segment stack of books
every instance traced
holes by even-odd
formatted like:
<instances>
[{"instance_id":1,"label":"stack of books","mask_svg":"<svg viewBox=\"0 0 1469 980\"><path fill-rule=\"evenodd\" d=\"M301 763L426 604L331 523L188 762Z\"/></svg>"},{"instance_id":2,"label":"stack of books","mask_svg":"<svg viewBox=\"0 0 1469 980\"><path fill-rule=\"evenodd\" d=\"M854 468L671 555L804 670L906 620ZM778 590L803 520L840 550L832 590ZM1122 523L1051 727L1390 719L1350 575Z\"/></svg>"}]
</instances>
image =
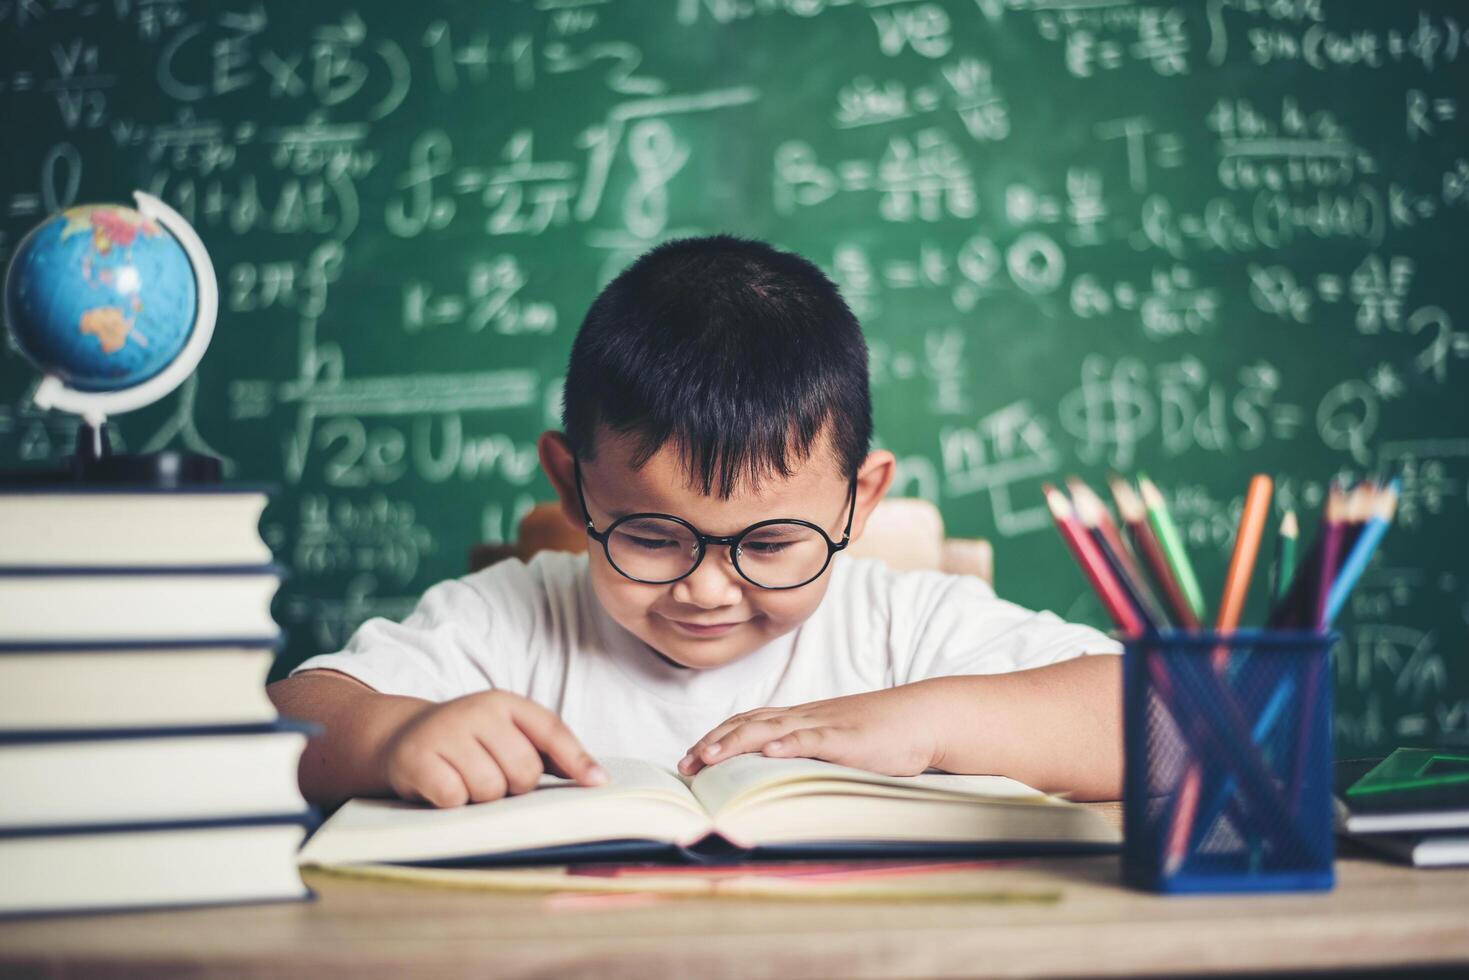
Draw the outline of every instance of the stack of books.
<instances>
[{"instance_id":1,"label":"stack of books","mask_svg":"<svg viewBox=\"0 0 1469 980\"><path fill-rule=\"evenodd\" d=\"M1340 833L1365 847L1419 867L1469 866L1469 752L1399 747L1384 760L1343 760L1337 764L1337 820Z\"/></svg>"},{"instance_id":2,"label":"stack of books","mask_svg":"<svg viewBox=\"0 0 1469 980\"><path fill-rule=\"evenodd\" d=\"M296 867L295 854L315 817L297 787L297 769L308 733L306 726L280 719L263 688L280 636L269 609L281 576L257 527L268 496L258 488L98 488L73 485L0 488L0 869L0 915L308 898Z\"/></svg>"}]
</instances>

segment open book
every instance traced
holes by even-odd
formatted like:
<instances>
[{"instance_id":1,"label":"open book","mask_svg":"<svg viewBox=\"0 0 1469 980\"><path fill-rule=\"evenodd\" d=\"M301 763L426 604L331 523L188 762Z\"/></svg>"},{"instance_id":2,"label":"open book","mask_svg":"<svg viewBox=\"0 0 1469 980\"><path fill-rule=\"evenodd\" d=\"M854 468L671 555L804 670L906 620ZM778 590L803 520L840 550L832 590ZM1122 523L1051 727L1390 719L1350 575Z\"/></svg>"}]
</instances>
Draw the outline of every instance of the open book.
<instances>
[{"instance_id":1,"label":"open book","mask_svg":"<svg viewBox=\"0 0 1469 980\"><path fill-rule=\"evenodd\" d=\"M613 859L710 861L732 856L877 856L959 854L1006 851L1113 850L1121 837L1098 814L1003 777L935 774L893 778L814 760L743 755L707 767L691 779L640 760L602 759L611 779L606 786L590 788L548 775L532 793L453 809L435 809L400 801L353 799L321 826L299 855L302 865L330 866L370 863L455 864L550 863Z\"/></svg>"}]
</instances>

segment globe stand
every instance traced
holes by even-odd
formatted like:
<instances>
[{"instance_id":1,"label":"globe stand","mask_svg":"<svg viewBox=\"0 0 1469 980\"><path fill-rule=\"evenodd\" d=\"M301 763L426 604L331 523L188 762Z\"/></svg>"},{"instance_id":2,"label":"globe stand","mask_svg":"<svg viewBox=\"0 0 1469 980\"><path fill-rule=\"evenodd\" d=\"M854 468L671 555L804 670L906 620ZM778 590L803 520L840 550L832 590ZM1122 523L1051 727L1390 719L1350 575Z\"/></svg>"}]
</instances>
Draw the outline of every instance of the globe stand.
<instances>
[{"instance_id":1,"label":"globe stand","mask_svg":"<svg viewBox=\"0 0 1469 980\"><path fill-rule=\"evenodd\" d=\"M88 484L130 484L166 488L215 484L220 482L223 474L221 460L209 455L191 452L168 451L144 454L113 454L105 427L85 423L78 428L75 453L64 460L67 477Z\"/></svg>"}]
</instances>

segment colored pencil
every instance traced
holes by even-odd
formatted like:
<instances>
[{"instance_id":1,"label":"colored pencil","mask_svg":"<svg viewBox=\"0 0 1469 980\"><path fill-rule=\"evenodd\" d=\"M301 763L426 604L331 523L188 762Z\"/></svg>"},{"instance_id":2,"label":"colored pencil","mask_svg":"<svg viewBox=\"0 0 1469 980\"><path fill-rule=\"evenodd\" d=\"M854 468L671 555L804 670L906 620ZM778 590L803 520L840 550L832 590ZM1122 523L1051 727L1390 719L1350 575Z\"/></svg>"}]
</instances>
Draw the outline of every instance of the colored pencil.
<instances>
[{"instance_id":1,"label":"colored pencil","mask_svg":"<svg viewBox=\"0 0 1469 980\"><path fill-rule=\"evenodd\" d=\"M1113 476L1109 483L1121 517L1137 552L1141 556L1178 623L1188 629L1197 629L1200 623L1179 586L1165 555L1148 521L1145 506L1135 490L1121 477Z\"/></svg>"},{"instance_id":2,"label":"colored pencil","mask_svg":"<svg viewBox=\"0 0 1469 980\"><path fill-rule=\"evenodd\" d=\"M1300 628L1325 630L1327 601L1331 586L1336 576L1338 555L1347 506L1347 497L1339 487L1333 486L1329 492L1319 537L1319 547L1311 580L1309 595L1312 600ZM1320 657L1313 657L1306 670L1298 725L1295 737L1295 751L1288 790L1291 812L1298 812L1304 785L1307 756L1309 752L1323 665Z\"/></svg>"},{"instance_id":3,"label":"colored pencil","mask_svg":"<svg viewBox=\"0 0 1469 980\"><path fill-rule=\"evenodd\" d=\"M1148 629L1155 631L1169 624L1167 617L1141 575L1107 514L1105 504L1080 480L1071 480L1067 483L1072 489L1072 500L1078 520L1091 536L1099 551Z\"/></svg>"},{"instance_id":4,"label":"colored pencil","mask_svg":"<svg viewBox=\"0 0 1469 980\"><path fill-rule=\"evenodd\" d=\"M1180 587L1197 621L1205 619L1205 608L1202 593L1179 532L1168 511L1165 501L1155 485L1144 475L1140 475L1138 481L1141 494L1151 525Z\"/></svg>"},{"instance_id":5,"label":"colored pencil","mask_svg":"<svg viewBox=\"0 0 1469 980\"><path fill-rule=\"evenodd\" d=\"M1339 550L1339 557L1349 554L1365 523L1372 515L1376 498L1380 488L1372 482L1364 479L1358 482L1346 496L1346 504L1342 537Z\"/></svg>"},{"instance_id":6,"label":"colored pencil","mask_svg":"<svg viewBox=\"0 0 1469 980\"><path fill-rule=\"evenodd\" d=\"M1345 496L1334 487L1328 498L1321 538L1322 545L1318 565L1318 575L1315 582L1313 612L1309 628L1320 630L1325 628L1327 603L1331 587L1338 570L1341 543L1345 527L1347 504Z\"/></svg>"},{"instance_id":7,"label":"colored pencil","mask_svg":"<svg viewBox=\"0 0 1469 980\"><path fill-rule=\"evenodd\" d=\"M1042 486L1046 501L1058 529L1109 615L1125 636L1138 636L1144 632L1144 623L1096 547L1094 542L1077 521L1070 501L1052 485L1048 483Z\"/></svg>"},{"instance_id":8,"label":"colored pencil","mask_svg":"<svg viewBox=\"0 0 1469 980\"><path fill-rule=\"evenodd\" d=\"M1203 731L1215 747L1210 753L1211 759L1227 769L1235 778L1248 812L1289 851L1299 848L1304 853L1310 853L1323 842L1303 836L1271 767L1252 738L1252 726L1221 675L1195 656L1177 656L1170 664L1175 709L1204 717Z\"/></svg>"},{"instance_id":9,"label":"colored pencil","mask_svg":"<svg viewBox=\"0 0 1469 980\"><path fill-rule=\"evenodd\" d=\"M1142 574L1137 565L1131 550L1121 536L1108 508L1102 499L1081 478L1071 477L1066 481L1078 516L1086 525L1089 514L1095 517L1094 525L1106 540L1134 580L1142 580Z\"/></svg>"},{"instance_id":10,"label":"colored pencil","mask_svg":"<svg viewBox=\"0 0 1469 980\"><path fill-rule=\"evenodd\" d=\"M1189 842L1202 790L1202 768L1196 763L1188 768L1183 777L1174 802L1174 808L1168 836L1165 843L1164 875L1170 877L1177 873L1187 859Z\"/></svg>"},{"instance_id":11,"label":"colored pencil","mask_svg":"<svg viewBox=\"0 0 1469 980\"><path fill-rule=\"evenodd\" d=\"M1400 481L1394 479L1387 489L1375 494L1373 509L1329 589L1324 620L1324 626L1330 626L1339 614L1352 590L1361 576L1394 518L1400 490Z\"/></svg>"},{"instance_id":12,"label":"colored pencil","mask_svg":"<svg viewBox=\"0 0 1469 980\"><path fill-rule=\"evenodd\" d=\"M1285 597L1273 610L1267 622L1270 628L1310 630L1317 587L1317 581L1326 525L1324 505L1322 518L1318 524L1316 534L1296 564L1295 572L1287 589ZM1328 491L1326 505L1334 498L1340 498L1344 507L1345 495L1338 484L1332 484Z\"/></svg>"},{"instance_id":13,"label":"colored pencil","mask_svg":"<svg viewBox=\"0 0 1469 980\"><path fill-rule=\"evenodd\" d=\"M1295 564L1295 558L1299 536L1299 523L1294 510L1288 510L1282 519L1276 541L1276 550L1272 570L1271 607L1277 607L1284 600L1290 586Z\"/></svg>"},{"instance_id":14,"label":"colored pencil","mask_svg":"<svg viewBox=\"0 0 1469 980\"><path fill-rule=\"evenodd\" d=\"M1146 505L1129 483L1115 475L1109 484L1120 515L1127 527L1135 545L1152 572L1160 590L1164 593L1179 622L1189 629L1198 629L1200 621L1180 588L1172 568L1149 522ZM1194 758L1186 768L1172 812L1165 847L1164 873L1170 876L1178 871L1186 860L1200 801L1203 774L1200 762ZM1148 657L1153 686L1171 711L1176 711L1172 681L1160 657L1155 654ZM1195 716L1188 719L1178 718L1179 723L1188 726L1190 742L1201 743L1205 736L1203 718Z\"/></svg>"},{"instance_id":15,"label":"colored pencil","mask_svg":"<svg viewBox=\"0 0 1469 980\"><path fill-rule=\"evenodd\" d=\"M1269 739L1275 726L1295 693L1296 683L1292 674L1286 674L1277 685L1253 725L1251 735L1256 745L1262 745ZM1202 822L1198 824L1201 833L1205 833L1227 806L1236 789L1236 781L1232 774L1219 783L1209 806L1204 809ZM1191 833L1189 840L1198 835Z\"/></svg>"},{"instance_id":16,"label":"colored pencil","mask_svg":"<svg viewBox=\"0 0 1469 980\"><path fill-rule=\"evenodd\" d=\"M1269 476L1258 474L1251 478L1237 531L1216 620L1216 631L1222 634L1233 632L1238 626L1257 558L1259 543L1264 529L1274 485ZM1212 653L1212 661L1217 670L1222 668L1228 657L1227 647L1220 646Z\"/></svg>"},{"instance_id":17,"label":"colored pencil","mask_svg":"<svg viewBox=\"0 0 1469 980\"><path fill-rule=\"evenodd\" d=\"M1257 474L1249 484L1216 620L1216 631L1221 635L1231 633L1236 629L1252 575L1273 489L1273 483L1267 475ZM1174 811L1174 823L1170 830L1169 846L1181 841L1185 849L1193 834L1193 824L1197 811L1197 800L1189 808L1181 805ZM1210 663L1213 670L1222 675L1229 662L1229 646L1221 642L1210 653ZM1185 776L1185 786L1201 780L1199 762L1192 762Z\"/></svg>"}]
</instances>

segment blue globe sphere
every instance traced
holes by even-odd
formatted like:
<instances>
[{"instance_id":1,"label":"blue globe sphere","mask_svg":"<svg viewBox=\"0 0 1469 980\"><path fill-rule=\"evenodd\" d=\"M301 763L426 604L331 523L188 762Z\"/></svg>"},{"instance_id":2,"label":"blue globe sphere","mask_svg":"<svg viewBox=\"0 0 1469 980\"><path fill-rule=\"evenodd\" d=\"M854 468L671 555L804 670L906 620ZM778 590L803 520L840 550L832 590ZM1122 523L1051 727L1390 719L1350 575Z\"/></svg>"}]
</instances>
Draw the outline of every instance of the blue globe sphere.
<instances>
[{"instance_id":1,"label":"blue globe sphere","mask_svg":"<svg viewBox=\"0 0 1469 980\"><path fill-rule=\"evenodd\" d=\"M110 392L134 387L161 372L183 349L196 323L197 289L194 270L184 249L165 228L132 209L113 205L73 207L43 222L22 241L12 259L5 286L5 319L20 351L41 371L58 376L68 387L83 391Z\"/></svg>"}]
</instances>

